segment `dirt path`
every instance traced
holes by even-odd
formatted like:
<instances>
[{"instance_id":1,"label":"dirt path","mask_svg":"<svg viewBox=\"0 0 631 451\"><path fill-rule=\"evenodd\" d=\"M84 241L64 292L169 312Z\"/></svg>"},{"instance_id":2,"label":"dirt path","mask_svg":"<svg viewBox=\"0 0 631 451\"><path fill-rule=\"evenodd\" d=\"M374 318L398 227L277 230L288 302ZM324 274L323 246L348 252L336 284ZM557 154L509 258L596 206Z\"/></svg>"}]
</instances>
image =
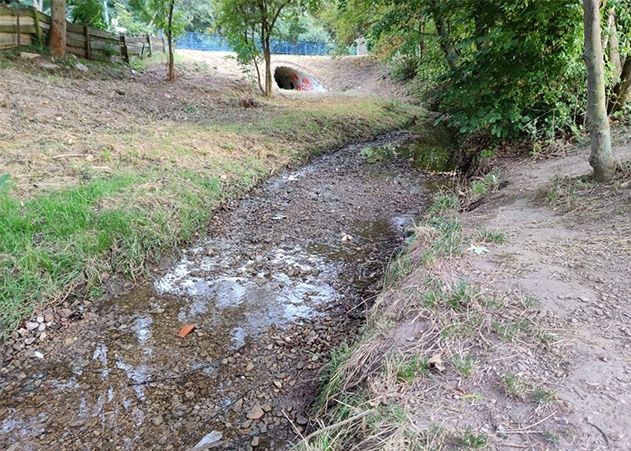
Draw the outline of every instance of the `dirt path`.
<instances>
[{"instance_id":1,"label":"dirt path","mask_svg":"<svg viewBox=\"0 0 631 451\"><path fill-rule=\"evenodd\" d=\"M489 203L468 215L466 224L504 230L509 236L508 243L497 247L483 258L469 258L470 272L500 290L520 290L541 301L540 316L557 320L557 329L553 332L559 344L555 362L542 359L535 364L524 360L515 364L522 375L549 384L558 395L558 402L551 407L551 417L539 427L550 432L547 445L555 449L589 450L602 449L628 449L631 445L631 419L627 413L631 398L631 330L629 324L631 317L631 256L630 187L627 173L608 186L598 187L595 183L578 179L591 172L585 150L564 158L540 162L519 161L505 166L504 171L510 183L507 188L497 193ZM502 420L523 426L532 420L531 411L519 406ZM518 437L521 442L533 448L544 447L545 440L524 434ZM623 162L631 160L631 146L615 147L616 158ZM545 203L558 195L562 197L550 206ZM559 183L559 177L564 177L568 182ZM572 188L563 189L565 183Z\"/></svg>"},{"instance_id":2,"label":"dirt path","mask_svg":"<svg viewBox=\"0 0 631 451\"><path fill-rule=\"evenodd\" d=\"M213 430L227 449L284 449L295 436L289 421L301 429L308 423L303 411L315 397L314 382L332 347L351 336L363 312L358 303L373 293L392 251L401 243L404 228L419 212L426 198L427 179L405 160L366 164L360 154L361 146L351 146L320 158L302 169L272 179L242 201L226 207L212 222L209 235L184 252L180 261L161 270L154 282L97 306L81 300L47 312L20 332L34 338L28 346L18 352L5 350L0 382L0 449L187 449ZM196 330L184 339L176 337L179 327L187 323L197 324ZM392 134L372 144L381 144L406 139L404 134ZM43 333L50 336L45 342L37 339Z\"/></svg>"}]
</instances>

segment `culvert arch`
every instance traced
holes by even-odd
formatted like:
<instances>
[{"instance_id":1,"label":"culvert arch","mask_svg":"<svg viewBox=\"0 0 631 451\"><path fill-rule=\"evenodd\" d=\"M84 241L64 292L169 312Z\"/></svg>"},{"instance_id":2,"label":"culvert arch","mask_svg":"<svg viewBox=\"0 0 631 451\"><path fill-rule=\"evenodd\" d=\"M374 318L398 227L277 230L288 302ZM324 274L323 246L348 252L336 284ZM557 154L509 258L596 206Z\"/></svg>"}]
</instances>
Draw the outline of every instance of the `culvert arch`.
<instances>
[{"instance_id":1,"label":"culvert arch","mask_svg":"<svg viewBox=\"0 0 631 451\"><path fill-rule=\"evenodd\" d=\"M282 90L289 90L313 92L323 92L326 90L324 86L316 77L301 69L286 65L277 65L274 70L274 79L278 88Z\"/></svg>"}]
</instances>

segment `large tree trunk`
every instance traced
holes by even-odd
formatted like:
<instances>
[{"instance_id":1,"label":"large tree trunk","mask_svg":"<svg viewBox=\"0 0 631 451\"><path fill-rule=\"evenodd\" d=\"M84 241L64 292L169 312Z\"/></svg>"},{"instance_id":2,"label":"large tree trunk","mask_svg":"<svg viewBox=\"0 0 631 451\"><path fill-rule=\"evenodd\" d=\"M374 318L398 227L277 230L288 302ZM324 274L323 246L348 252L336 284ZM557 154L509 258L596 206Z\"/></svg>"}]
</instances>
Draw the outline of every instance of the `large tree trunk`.
<instances>
[{"instance_id":1,"label":"large tree trunk","mask_svg":"<svg viewBox=\"0 0 631 451\"><path fill-rule=\"evenodd\" d=\"M174 80L175 78L174 62L173 41L173 18L174 6L175 0L170 0L169 8L168 25L167 31L168 51L168 69L167 76L168 80Z\"/></svg>"},{"instance_id":2,"label":"large tree trunk","mask_svg":"<svg viewBox=\"0 0 631 451\"><path fill-rule=\"evenodd\" d=\"M587 95L588 99L587 112L591 138L591 153L589 161L593 169L596 180L601 181L607 181L612 178L615 170L615 164L612 152L609 123L606 106L606 102L603 53L600 32L599 0L583 0L584 14L584 27L585 49L584 56L587 68Z\"/></svg>"},{"instance_id":3,"label":"large tree trunk","mask_svg":"<svg viewBox=\"0 0 631 451\"><path fill-rule=\"evenodd\" d=\"M52 0L51 7L51 15L52 17L50 31L50 46L53 56L60 57L64 57L66 53L66 0Z\"/></svg>"},{"instance_id":4,"label":"large tree trunk","mask_svg":"<svg viewBox=\"0 0 631 451\"><path fill-rule=\"evenodd\" d=\"M631 55L628 55L622 68L618 84L614 87L609 105L609 113L611 114L622 108L627 102L631 101Z\"/></svg>"}]
</instances>

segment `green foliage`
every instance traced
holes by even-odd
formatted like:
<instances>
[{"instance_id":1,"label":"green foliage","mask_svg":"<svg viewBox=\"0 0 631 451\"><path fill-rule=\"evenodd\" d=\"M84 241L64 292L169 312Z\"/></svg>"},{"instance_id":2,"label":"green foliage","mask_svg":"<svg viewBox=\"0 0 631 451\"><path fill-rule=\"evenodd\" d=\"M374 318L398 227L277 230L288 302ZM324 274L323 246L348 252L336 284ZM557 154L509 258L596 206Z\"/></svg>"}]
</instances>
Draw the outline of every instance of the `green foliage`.
<instances>
[{"instance_id":1,"label":"green foliage","mask_svg":"<svg viewBox=\"0 0 631 451\"><path fill-rule=\"evenodd\" d=\"M571 0L553 0L542 2L518 2L503 0L494 0L484 3L483 15L474 17L480 30L472 33L473 49L461 57L460 64L446 76L440 99L441 108L450 114L445 118L463 134L471 134L484 131L499 139L514 138L525 135L535 138L552 136L558 129L571 127L575 122L575 117L584 111L584 67L581 60L582 38L580 4Z\"/></svg>"},{"instance_id":2,"label":"green foliage","mask_svg":"<svg viewBox=\"0 0 631 451\"><path fill-rule=\"evenodd\" d=\"M372 164L382 161L385 161L393 158L397 156L397 146L390 144L379 146L367 146L361 149L361 155L367 163Z\"/></svg>"},{"instance_id":3,"label":"green foliage","mask_svg":"<svg viewBox=\"0 0 631 451\"><path fill-rule=\"evenodd\" d=\"M99 0L73 0L69 2L70 14L73 22L103 30L107 29L107 24L105 23L104 16L103 2Z\"/></svg>"},{"instance_id":4,"label":"green foliage","mask_svg":"<svg viewBox=\"0 0 631 451\"><path fill-rule=\"evenodd\" d=\"M164 30L168 30L169 26L169 10L171 1L175 2L175 6L171 28L173 37L180 35L184 32L186 23L184 13L181 7L180 0L148 0L147 4L149 11L152 15L153 23L156 29Z\"/></svg>"},{"instance_id":5,"label":"green foliage","mask_svg":"<svg viewBox=\"0 0 631 451\"><path fill-rule=\"evenodd\" d=\"M333 30L340 46L347 46L360 36L367 38L371 47L378 56L389 61L392 77L398 80L416 79L410 88L443 113L441 120L453 126L463 135L486 134L498 140L527 138L534 139L549 139L560 131L575 132L582 125L585 107L585 71L582 59L582 7L576 0L552 0L538 1L490 0L483 2L475 0L382 0L375 2L364 0L345 0L330 3L322 16ZM631 26L630 0L611 0L606 8L615 8L622 55L629 53L629 30Z\"/></svg>"},{"instance_id":6,"label":"green foliage","mask_svg":"<svg viewBox=\"0 0 631 451\"><path fill-rule=\"evenodd\" d=\"M119 0L114 2L114 9L115 15L118 21L118 25L126 29L129 35L138 35L145 34L151 31L153 31L146 21L145 14L143 10L138 11L133 9L133 3L129 4L123 1Z\"/></svg>"}]
</instances>

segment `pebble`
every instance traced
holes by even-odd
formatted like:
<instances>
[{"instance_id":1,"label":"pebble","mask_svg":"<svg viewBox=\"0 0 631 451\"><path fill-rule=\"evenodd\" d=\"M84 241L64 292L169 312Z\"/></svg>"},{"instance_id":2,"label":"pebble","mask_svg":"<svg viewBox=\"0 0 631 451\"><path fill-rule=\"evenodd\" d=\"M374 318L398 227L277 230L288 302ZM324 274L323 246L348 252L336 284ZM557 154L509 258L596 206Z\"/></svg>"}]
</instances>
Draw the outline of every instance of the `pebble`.
<instances>
[{"instance_id":1,"label":"pebble","mask_svg":"<svg viewBox=\"0 0 631 451\"><path fill-rule=\"evenodd\" d=\"M26 330L31 331L37 329L39 325L37 322L29 322L31 321L25 323Z\"/></svg>"},{"instance_id":2,"label":"pebble","mask_svg":"<svg viewBox=\"0 0 631 451\"><path fill-rule=\"evenodd\" d=\"M265 413L264 409L259 405L254 405L247 414L248 419L254 419L254 420L262 418Z\"/></svg>"},{"instance_id":3,"label":"pebble","mask_svg":"<svg viewBox=\"0 0 631 451\"><path fill-rule=\"evenodd\" d=\"M156 426L158 426L162 424L163 423L163 419L162 416L157 416L152 419L152 423Z\"/></svg>"},{"instance_id":4,"label":"pebble","mask_svg":"<svg viewBox=\"0 0 631 451\"><path fill-rule=\"evenodd\" d=\"M202 438L193 448L193 450L203 450L213 448L219 446L221 442L223 436L221 432L216 430L213 430Z\"/></svg>"}]
</instances>

